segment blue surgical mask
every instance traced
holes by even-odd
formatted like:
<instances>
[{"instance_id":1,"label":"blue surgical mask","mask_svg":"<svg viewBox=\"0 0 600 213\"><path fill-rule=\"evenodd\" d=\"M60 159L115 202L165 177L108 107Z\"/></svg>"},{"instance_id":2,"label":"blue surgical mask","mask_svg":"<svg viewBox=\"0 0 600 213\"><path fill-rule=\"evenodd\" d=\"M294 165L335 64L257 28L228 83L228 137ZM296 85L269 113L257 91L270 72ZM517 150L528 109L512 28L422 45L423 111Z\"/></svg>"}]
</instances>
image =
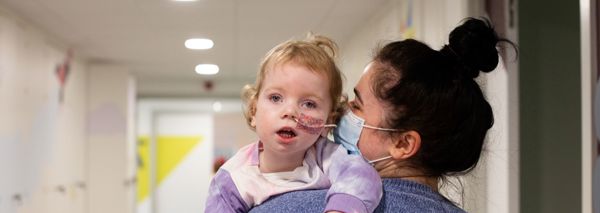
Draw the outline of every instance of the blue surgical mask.
<instances>
[{"instance_id":1,"label":"blue surgical mask","mask_svg":"<svg viewBox=\"0 0 600 213\"><path fill-rule=\"evenodd\" d=\"M355 154L362 155L357 145L362 131L363 127L366 128L383 131L398 131L395 129L390 129L371 126L365 124L365 120L357 116L350 110L349 110L341 119L336 128L333 129L334 142L342 145L347 149L349 154ZM385 157L369 161L370 164L390 158L391 156Z\"/></svg>"}]
</instances>

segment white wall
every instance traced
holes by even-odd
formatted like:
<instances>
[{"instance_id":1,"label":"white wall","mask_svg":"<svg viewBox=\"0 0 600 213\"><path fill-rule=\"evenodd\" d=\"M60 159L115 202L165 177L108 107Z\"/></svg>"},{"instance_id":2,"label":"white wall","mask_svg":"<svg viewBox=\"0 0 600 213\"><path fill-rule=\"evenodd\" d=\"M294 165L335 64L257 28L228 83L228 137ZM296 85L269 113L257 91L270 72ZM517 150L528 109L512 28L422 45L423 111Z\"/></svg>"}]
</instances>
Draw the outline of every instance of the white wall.
<instances>
[{"instance_id":1,"label":"white wall","mask_svg":"<svg viewBox=\"0 0 600 213\"><path fill-rule=\"evenodd\" d=\"M130 180L134 179L135 158L131 143L136 143L132 139L133 112L134 97L135 84L127 70L119 66L98 64L89 66L87 110L88 114L87 135L88 145L88 171L89 199L87 212L93 213L116 212L133 212L134 206L134 186Z\"/></svg>"},{"instance_id":2,"label":"white wall","mask_svg":"<svg viewBox=\"0 0 600 213\"><path fill-rule=\"evenodd\" d=\"M86 117L85 104L87 92L86 81L87 75L83 60L76 55L70 66L70 73L66 82L63 103L59 101L59 84L55 71L56 66L66 59L66 48L45 33L0 6L0 172L0 212L83 212L85 207L86 193L85 183L86 135ZM14 199L16 194L21 197L21 202Z\"/></svg>"},{"instance_id":3,"label":"white wall","mask_svg":"<svg viewBox=\"0 0 600 213\"><path fill-rule=\"evenodd\" d=\"M345 91L351 94L353 86L357 83L365 65L371 60L376 47L385 45L388 42L407 38L402 33L407 21L407 14L412 13L413 15L412 23L415 31L413 38L424 42L434 49L440 49L443 44L447 43L449 32L460 23L461 20L468 16L468 0L443 1L433 0L390 0L383 9L375 13L364 26L354 33L346 43L340 44L342 54L340 62L340 67L346 78L345 87ZM414 8L410 12L407 7L411 5Z\"/></svg>"},{"instance_id":4,"label":"white wall","mask_svg":"<svg viewBox=\"0 0 600 213\"><path fill-rule=\"evenodd\" d=\"M375 16L368 20L364 27L360 28L346 43L340 44L342 53L339 67L344 74L346 79L344 83L344 91L350 96L352 96L352 89L359 79L365 66L369 63L372 58L374 50L380 45L390 41L400 39L400 33L401 15L403 11L399 4L404 4L408 1L388 1L389 6L383 7L384 9L375 13Z\"/></svg>"}]
</instances>

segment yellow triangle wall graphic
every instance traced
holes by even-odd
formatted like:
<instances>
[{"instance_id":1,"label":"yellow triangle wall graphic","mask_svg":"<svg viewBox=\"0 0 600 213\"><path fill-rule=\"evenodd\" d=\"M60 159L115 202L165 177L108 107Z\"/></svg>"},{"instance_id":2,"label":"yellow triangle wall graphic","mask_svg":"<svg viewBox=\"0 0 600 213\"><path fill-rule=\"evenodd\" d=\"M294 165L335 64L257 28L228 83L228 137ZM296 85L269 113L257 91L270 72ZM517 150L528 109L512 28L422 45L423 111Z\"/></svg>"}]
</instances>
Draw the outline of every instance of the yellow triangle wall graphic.
<instances>
[{"instance_id":1,"label":"yellow triangle wall graphic","mask_svg":"<svg viewBox=\"0 0 600 213\"><path fill-rule=\"evenodd\" d=\"M158 174L157 185L159 185L194 147L201 142L202 137L198 136L159 136L157 146L157 170Z\"/></svg>"},{"instance_id":2,"label":"yellow triangle wall graphic","mask_svg":"<svg viewBox=\"0 0 600 213\"><path fill-rule=\"evenodd\" d=\"M202 142L203 138L200 136L163 136L157 136L156 164L157 162L156 168L157 172L156 176L157 180L157 186L161 184L163 180L167 178L171 173L181 162L193 148ZM149 140L149 136L140 136L138 142L138 151L139 155L138 164L138 174L137 200L138 204L148 197L150 191L149 178L149 161L150 157Z\"/></svg>"}]
</instances>

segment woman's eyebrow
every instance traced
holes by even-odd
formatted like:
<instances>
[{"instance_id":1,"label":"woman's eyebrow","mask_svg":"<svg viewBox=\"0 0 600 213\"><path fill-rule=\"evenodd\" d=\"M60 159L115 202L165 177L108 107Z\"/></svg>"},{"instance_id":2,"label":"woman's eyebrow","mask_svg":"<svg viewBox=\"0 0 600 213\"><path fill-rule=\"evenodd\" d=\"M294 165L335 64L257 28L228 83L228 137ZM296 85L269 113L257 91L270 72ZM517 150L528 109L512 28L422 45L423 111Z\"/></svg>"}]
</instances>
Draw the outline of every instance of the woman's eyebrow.
<instances>
[{"instance_id":1,"label":"woman's eyebrow","mask_svg":"<svg viewBox=\"0 0 600 213\"><path fill-rule=\"evenodd\" d=\"M360 92L355 88L354 87L353 91L355 95L356 99L357 98L361 105L362 105L363 102L361 96L360 97Z\"/></svg>"}]
</instances>

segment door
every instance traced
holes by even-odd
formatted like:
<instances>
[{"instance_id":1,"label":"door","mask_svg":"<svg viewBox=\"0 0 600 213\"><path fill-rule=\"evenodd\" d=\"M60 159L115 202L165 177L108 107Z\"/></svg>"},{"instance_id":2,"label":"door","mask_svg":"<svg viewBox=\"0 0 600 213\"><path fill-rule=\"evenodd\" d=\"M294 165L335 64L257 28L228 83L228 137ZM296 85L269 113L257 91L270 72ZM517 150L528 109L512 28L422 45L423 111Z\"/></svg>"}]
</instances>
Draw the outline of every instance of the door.
<instances>
[{"instance_id":1,"label":"door","mask_svg":"<svg viewBox=\"0 0 600 213\"><path fill-rule=\"evenodd\" d=\"M174 112L154 111L152 115L152 126L150 136L139 138L138 149L138 188L138 196L146 197L145 208L138 208L138 212L163 213L178 212L182 213L203 212L204 208L204 201L207 197L209 182L212 175L213 139L213 118L211 114L194 112Z\"/></svg>"}]
</instances>

